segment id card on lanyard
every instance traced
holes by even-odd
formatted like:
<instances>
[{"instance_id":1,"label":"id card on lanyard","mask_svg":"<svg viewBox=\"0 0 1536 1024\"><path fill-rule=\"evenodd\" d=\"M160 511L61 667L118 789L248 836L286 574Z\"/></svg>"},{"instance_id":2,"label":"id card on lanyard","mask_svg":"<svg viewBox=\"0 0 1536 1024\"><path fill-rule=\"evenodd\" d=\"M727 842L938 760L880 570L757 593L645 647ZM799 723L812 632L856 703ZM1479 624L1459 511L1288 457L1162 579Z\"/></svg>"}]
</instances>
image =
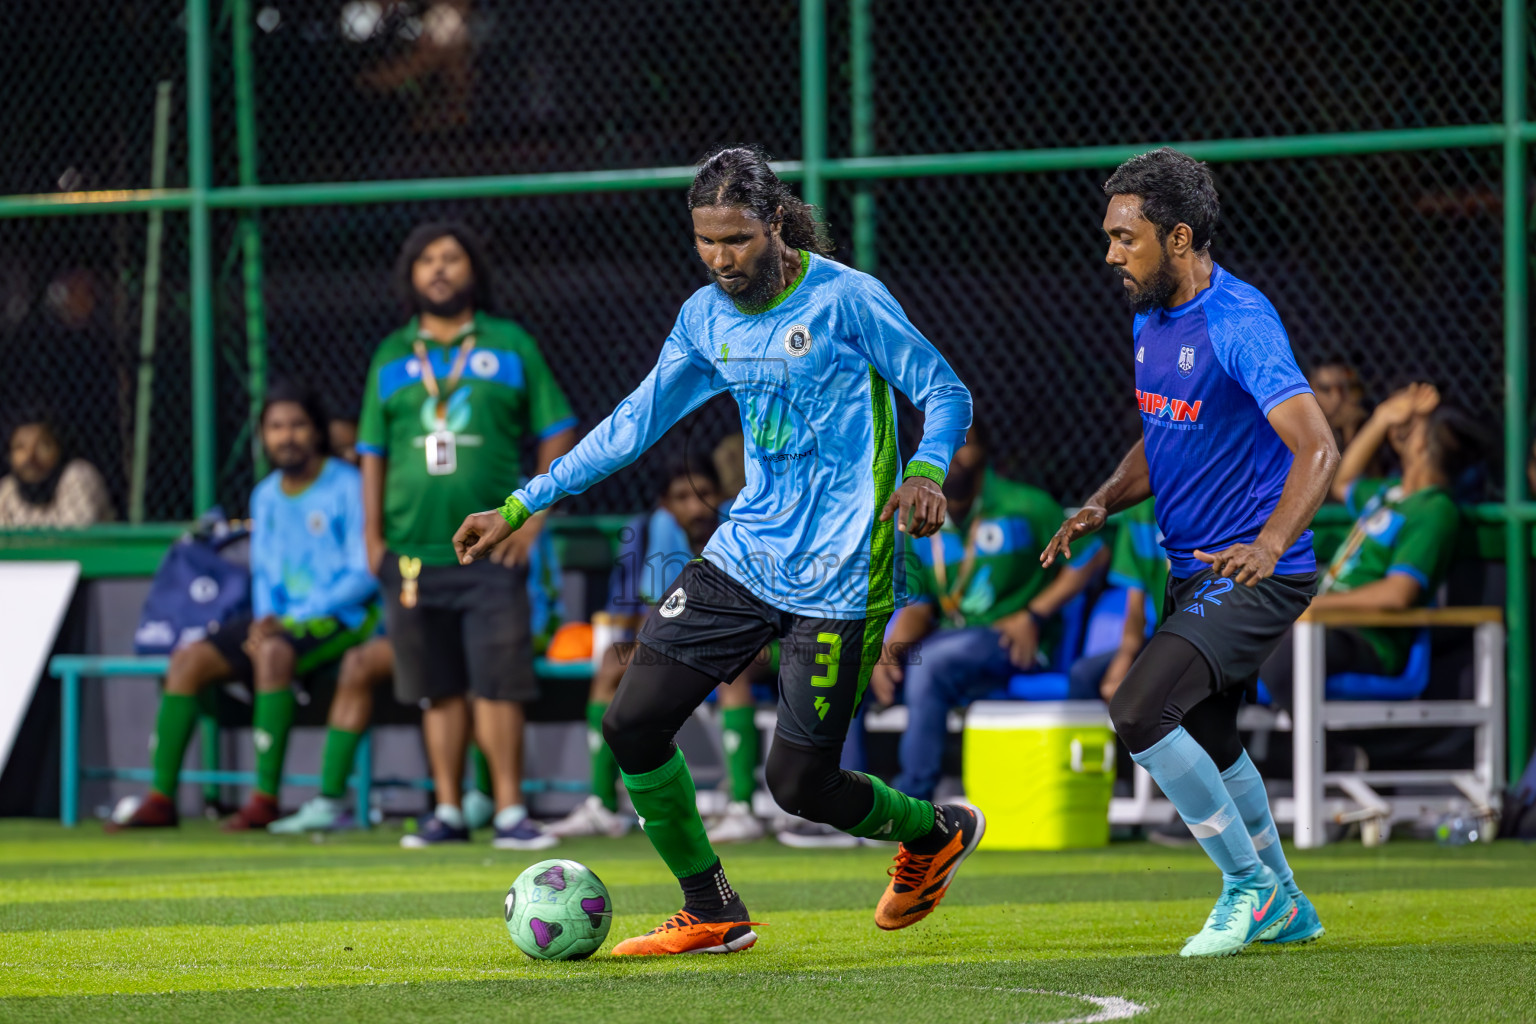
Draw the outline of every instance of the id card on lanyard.
<instances>
[{"instance_id":1,"label":"id card on lanyard","mask_svg":"<svg viewBox=\"0 0 1536 1024\"><path fill-rule=\"evenodd\" d=\"M450 368L450 374L440 387L431 363L425 341L430 339L420 335L412 345L421 368L421 380L430 397L434 400L435 429L424 438L426 467L429 475L451 475L457 470L456 435L447 426L448 399L460 381L469 356L475 345L474 328L470 323L457 336L462 339Z\"/></svg>"}]
</instances>

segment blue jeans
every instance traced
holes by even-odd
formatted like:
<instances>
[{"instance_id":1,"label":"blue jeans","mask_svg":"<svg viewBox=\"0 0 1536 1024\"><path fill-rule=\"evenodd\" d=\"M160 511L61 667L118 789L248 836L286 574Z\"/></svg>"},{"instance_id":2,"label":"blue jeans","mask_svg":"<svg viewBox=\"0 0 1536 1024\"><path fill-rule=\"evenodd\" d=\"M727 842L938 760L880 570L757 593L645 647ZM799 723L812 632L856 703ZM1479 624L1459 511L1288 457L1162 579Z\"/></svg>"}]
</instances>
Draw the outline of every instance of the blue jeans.
<instances>
[{"instance_id":1,"label":"blue jeans","mask_svg":"<svg viewBox=\"0 0 1536 1024\"><path fill-rule=\"evenodd\" d=\"M1069 669L1069 686L1067 700L1101 700L1100 685L1109 666L1118 653L1117 649L1095 655L1079 658Z\"/></svg>"},{"instance_id":2,"label":"blue jeans","mask_svg":"<svg viewBox=\"0 0 1536 1024\"><path fill-rule=\"evenodd\" d=\"M920 643L918 661L906 666L903 682L903 700L910 714L907 729L900 742L901 772L893 782L893 787L911 796L927 800L932 797L940 775L949 709L964 705L1000 687L1019 671L1010 661L1006 650L999 645L999 633L988 626L936 631Z\"/></svg>"}]
</instances>

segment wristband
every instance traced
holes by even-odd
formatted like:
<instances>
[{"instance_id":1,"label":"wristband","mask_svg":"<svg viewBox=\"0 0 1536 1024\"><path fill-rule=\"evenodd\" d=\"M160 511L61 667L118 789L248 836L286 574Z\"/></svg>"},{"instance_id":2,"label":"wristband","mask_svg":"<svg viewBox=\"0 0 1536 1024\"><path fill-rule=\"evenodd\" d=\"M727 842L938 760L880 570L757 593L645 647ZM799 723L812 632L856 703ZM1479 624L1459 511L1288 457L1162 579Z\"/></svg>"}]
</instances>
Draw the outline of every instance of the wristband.
<instances>
[{"instance_id":1,"label":"wristband","mask_svg":"<svg viewBox=\"0 0 1536 1024\"><path fill-rule=\"evenodd\" d=\"M915 476L919 476L929 479L942 488L945 478L945 473L936 466L922 460L913 460L908 465L903 476L903 480Z\"/></svg>"},{"instance_id":2,"label":"wristband","mask_svg":"<svg viewBox=\"0 0 1536 1024\"><path fill-rule=\"evenodd\" d=\"M1029 617L1036 627L1037 631L1043 632L1049 621L1048 617L1040 615L1031 608L1026 607L1025 612Z\"/></svg>"},{"instance_id":3,"label":"wristband","mask_svg":"<svg viewBox=\"0 0 1536 1024\"><path fill-rule=\"evenodd\" d=\"M515 495L509 495L499 510L500 514L511 527L514 532L519 528L533 515L524 504Z\"/></svg>"}]
</instances>

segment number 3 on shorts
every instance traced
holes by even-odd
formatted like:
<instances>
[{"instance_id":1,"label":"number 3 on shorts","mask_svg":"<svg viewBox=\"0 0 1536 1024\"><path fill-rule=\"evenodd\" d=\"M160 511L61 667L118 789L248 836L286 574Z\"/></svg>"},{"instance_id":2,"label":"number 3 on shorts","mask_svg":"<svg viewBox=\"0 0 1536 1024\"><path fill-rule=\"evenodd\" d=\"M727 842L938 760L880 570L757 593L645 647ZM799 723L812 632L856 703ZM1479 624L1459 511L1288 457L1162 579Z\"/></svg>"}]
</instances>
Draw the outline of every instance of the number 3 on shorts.
<instances>
[{"instance_id":1,"label":"number 3 on shorts","mask_svg":"<svg viewBox=\"0 0 1536 1024\"><path fill-rule=\"evenodd\" d=\"M817 635L817 644L825 644L830 649L824 652L818 651L814 659L817 664L826 666L825 674L818 673L810 678L811 687L831 688L835 686L837 681L842 639L841 634L830 632L822 632Z\"/></svg>"}]
</instances>

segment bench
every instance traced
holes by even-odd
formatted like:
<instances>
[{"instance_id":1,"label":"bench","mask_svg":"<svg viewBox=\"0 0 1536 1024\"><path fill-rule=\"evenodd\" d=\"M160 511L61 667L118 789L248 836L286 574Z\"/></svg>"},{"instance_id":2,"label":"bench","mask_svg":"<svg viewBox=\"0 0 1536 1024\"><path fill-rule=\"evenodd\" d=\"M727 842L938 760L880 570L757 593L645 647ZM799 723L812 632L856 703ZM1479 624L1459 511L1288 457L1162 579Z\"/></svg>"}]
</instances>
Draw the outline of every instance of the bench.
<instances>
[{"instance_id":1,"label":"bench","mask_svg":"<svg viewBox=\"0 0 1536 1024\"><path fill-rule=\"evenodd\" d=\"M82 765L80 753L81 681L88 678L159 678L165 676L170 658L162 656L57 655L49 661L49 674L61 682L60 799L60 823L72 827L79 821L79 789L82 778L150 782L154 774L150 768L122 768ZM420 789L431 789L431 779L422 777L374 776L371 732L365 732L358 746L353 774L347 780L355 795L357 824L367 828L373 788L381 786L403 786ZM218 723L208 715L201 719L203 767L181 771L181 782L211 786L255 784L255 772L219 769L217 762ZM591 678L589 662L555 662L540 657L534 661L536 674L544 680L583 680ZM587 783L569 783L559 780L524 779L525 792L575 788L584 791ZM281 780L284 785L319 786L320 776L284 773Z\"/></svg>"}]
</instances>

